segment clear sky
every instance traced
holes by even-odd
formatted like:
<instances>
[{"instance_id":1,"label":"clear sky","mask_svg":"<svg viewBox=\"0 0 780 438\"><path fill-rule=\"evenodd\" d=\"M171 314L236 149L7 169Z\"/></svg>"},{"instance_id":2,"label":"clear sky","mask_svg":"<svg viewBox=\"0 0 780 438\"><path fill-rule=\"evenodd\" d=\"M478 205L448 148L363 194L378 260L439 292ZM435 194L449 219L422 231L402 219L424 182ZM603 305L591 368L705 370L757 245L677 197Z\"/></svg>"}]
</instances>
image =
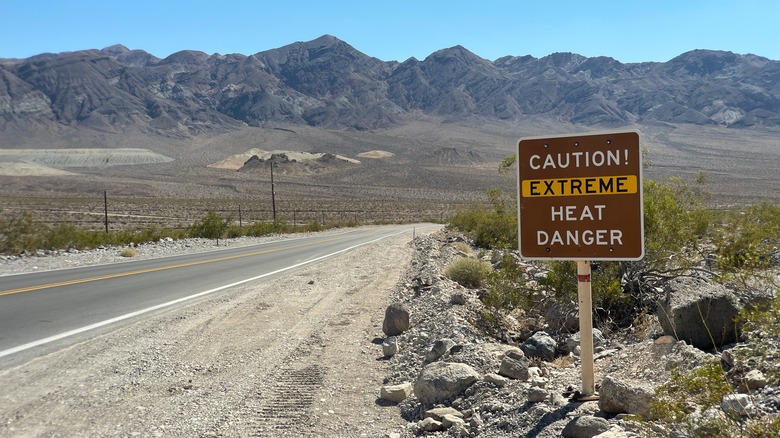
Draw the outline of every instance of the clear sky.
<instances>
[{"instance_id":1,"label":"clear sky","mask_svg":"<svg viewBox=\"0 0 780 438\"><path fill-rule=\"evenodd\" d=\"M506 55L542 57L555 52L573 52L588 56L610 56L622 62L665 61L692 49L713 49L755 54L780 61L780 0L656 0L508 1L474 0L468 1L382 0L211 0L0 0L0 58L24 58L40 53L80 50L122 44L132 49L142 49L162 59L175 51L187 49L223 54L234 53L251 54L300 41L308 41L325 34L336 36L365 54L384 60L423 59L436 50L461 45L483 58L493 60Z\"/></svg>"}]
</instances>

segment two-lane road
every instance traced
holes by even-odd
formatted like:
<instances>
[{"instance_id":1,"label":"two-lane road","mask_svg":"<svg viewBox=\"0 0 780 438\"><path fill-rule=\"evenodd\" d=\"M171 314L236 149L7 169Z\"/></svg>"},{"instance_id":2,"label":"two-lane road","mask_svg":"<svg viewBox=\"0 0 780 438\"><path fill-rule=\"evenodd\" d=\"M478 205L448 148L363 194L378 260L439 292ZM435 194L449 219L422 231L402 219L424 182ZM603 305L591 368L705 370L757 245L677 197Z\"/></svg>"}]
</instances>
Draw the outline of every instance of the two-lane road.
<instances>
[{"instance_id":1,"label":"two-lane road","mask_svg":"<svg viewBox=\"0 0 780 438\"><path fill-rule=\"evenodd\" d=\"M245 283L271 277L336 255L357 247L402 233L412 234L414 225L365 228L334 234L325 234L241 247L180 256L0 277L0 366L39 355L87 338L121 321L127 321Z\"/></svg>"}]
</instances>

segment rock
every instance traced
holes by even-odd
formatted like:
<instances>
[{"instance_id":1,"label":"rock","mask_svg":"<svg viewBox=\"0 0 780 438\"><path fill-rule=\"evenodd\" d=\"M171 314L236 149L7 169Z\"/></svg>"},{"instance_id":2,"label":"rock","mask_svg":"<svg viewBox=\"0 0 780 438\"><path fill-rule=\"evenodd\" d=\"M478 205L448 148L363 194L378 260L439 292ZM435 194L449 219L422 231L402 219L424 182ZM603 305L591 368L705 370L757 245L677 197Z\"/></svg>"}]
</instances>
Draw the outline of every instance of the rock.
<instances>
[{"instance_id":1,"label":"rock","mask_svg":"<svg viewBox=\"0 0 780 438\"><path fill-rule=\"evenodd\" d=\"M444 338L435 342L431 350L426 353L425 358L425 362L428 363L435 361L446 353L454 346L455 346L455 342L448 338Z\"/></svg>"},{"instance_id":2,"label":"rock","mask_svg":"<svg viewBox=\"0 0 780 438\"><path fill-rule=\"evenodd\" d=\"M420 373L414 385L414 393L422 404L433 404L445 401L456 396L475 382L481 377L471 366L461 363L435 362L424 367Z\"/></svg>"},{"instance_id":3,"label":"rock","mask_svg":"<svg viewBox=\"0 0 780 438\"><path fill-rule=\"evenodd\" d=\"M387 307L383 324L383 332L389 336L397 336L409 329L410 325L409 318L410 317L408 308L403 303L394 303Z\"/></svg>"},{"instance_id":4,"label":"rock","mask_svg":"<svg viewBox=\"0 0 780 438\"><path fill-rule=\"evenodd\" d=\"M548 397L548 391L542 388L536 387L532 387L529 391L527 397L528 397L528 401L532 403L536 403L545 401Z\"/></svg>"},{"instance_id":5,"label":"rock","mask_svg":"<svg viewBox=\"0 0 780 438\"><path fill-rule=\"evenodd\" d=\"M398 351L398 344L396 336L390 336L383 341L382 345L383 353L384 357L388 358L394 356Z\"/></svg>"},{"instance_id":6,"label":"rock","mask_svg":"<svg viewBox=\"0 0 780 438\"><path fill-rule=\"evenodd\" d=\"M535 333L521 345L521 349L527 357L532 358L536 357L548 361L552 361L555 357L557 349L557 343L550 335L543 331L539 331Z\"/></svg>"},{"instance_id":7,"label":"rock","mask_svg":"<svg viewBox=\"0 0 780 438\"><path fill-rule=\"evenodd\" d=\"M610 424L606 419L592 416L582 416L573 419L565 426L562 432L562 437L567 438L591 438L595 436L610 431Z\"/></svg>"},{"instance_id":8,"label":"rock","mask_svg":"<svg viewBox=\"0 0 780 438\"><path fill-rule=\"evenodd\" d=\"M576 333L571 335L566 338L561 349L563 353L567 354L574 351L580 346L581 342L581 338L580 331ZM594 328L592 329L593 335L593 343L594 349L604 346L606 342L604 337L602 333L599 329Z\"/></svg>"},{"instance_id":9,"label":"rock","mask_svg":"<svg viewBox=\"0 0 780 438\"><path fill-rule=\"evenodd\" d=\"M441 422L443 427L447 429L457 425L458 426L465 427L465 421L461 417L454 415L449 414L445 414L442 418Z\"/></svg>"},{"instance_id":10,"label":"rock","mask_svg":"<svg viewBox=\"0 0 780 438\"><path fill-rule=\"evenodd\" d=\"M612 414L624 413L640 415L645 420L650 420L654 419L650 408L650 404L654 398L654 391L650 388L643 386L629 384L615 379L610 376L607 376L603 379L600 391L599 403L599 407L601 411Z\"/></svg>"},{"instance_id":11,"label":"rock","mask_svg":"<svg viewBox=\"0 0 780 438\"><path fill-rule=\"evenodd\" d=\"M750 370L745 376L740 384L739 389L740 392L750 392L765 387L768 383L766 378L762 372L758 370Z\"/></svg>"},{"instance_id":12,"label":"rock","mask_svg":"<svg viewBox=\"0 0 780 438\"><path fill-rule=\"evenodd\" d=\"M593 438L628 438L628 435L625 430L618 426L613 426L607 431L594 436Z\"/></svg>"},{"instance_id":13,"label":"rock","mask_svg":"<svg viewBox=\"0 0 780 438\"><path fill-rule=\"evenodd\" d=\"M545 302L543 311L545 320L550 327L555 327L568 332L573 332L579 330L579 315L577 303L563 302L554 299L550 299ZM546 278L546 273L533 275L537 281Z\"/></svg>"},{"instance_id":14,"label":"rock","mask_svg":"<svg viewBox=\"0 0 780 438\"><path fill-rule=\"evenodd\" d=\"M422 420L418 423L419 428L426 432L434 432L443 430L443 426L441 422L437 421L429 417Z\"/></svg>"},{"instance_id":15,"label":"rock","mask_svg":"<svg viewBox=\"0 0 780 438\"><path fill-rule=\"evenodd\" d=\"M411 383L407 382L397 385L386 385L381 387L380 392L380 397L381 399L396 403L399 403L407 398L411 394L413 389Z\"/></svg>"},{"instance_id":16,"label":"rock","mask_svg":"<svg viewBox=\"0 0 780 438\"><path fill-rule=\"evenodd\" d=\"M678 341L677 340L674 336L666 335L662 336L661 336L654 341L655 346L656 345L664 345L673 344Z\"/></svg>"},{"instance_id":17,"label":"rock","mask_svg":"<svg viewBox=\"0 0 780 438\"><path fill-rule=\"evenodd\" d=\"M749 416L752 417L756 415L756 410L748 394L729 394L724 396L721 402L721 407L722 411L729 415L745 417Z\"/></svg>"},{"instance_id":18,"label":"rock","mask_svg":"<svg viewBox=\"0 0 780 438\"><path fill-rule=\"evenodd\" d=\"M449 415L456 416L461 418L465 415L453 407L440 407L427 410L423 417L425 418L430 417L438 421L442 421L442 420L445 415Z\"/></svg>"},{"instance_id":19,"label":"rock","mask_svg":"<svg viewBox=\"0 0 780 438\"><path fill-rule=\"evenodd\" d=\"M523 381L527 380L529 376L528 368L529 362L522 350L513 349L515 350L510 350L505 353L502 358L499 371L499 375Z\"/></svg>"},{"instance_id":20,"label":"rock","mask_svg":"<svg viewBox=\"0 0 780 438\"><path fill-rule=\"evenodd\" d=\"M683 340L698 348L706 350L726 344L736 342L738 331L735 325L734 318L739 311L739 305L735 296L722 285L709 283L701 279L681 277L670 281L666 288L666 299L659 307L657 314L661 326L665 334L674 336L678 339Z\"/></svg>"},{"instance_id":21,"label":"rock","mask_svg":"<svg viewBox=\"0 0 780 438\"><path fill-rule=\"evenodd\" d=\"M478 429L484 426L484 421L479 413L480 412L474 412L469 421L469 425L473 428Z\"/></svg>"},{"instance_id":22,"label":"rock","mask_svg":"<svg viewBox=\"0 0 780 438\"><path fill-rule=\"evenodd\" d=\"M484 381L492 384L500 388L505 386L508 382L507 379L497 374L491 373L485 375L483 379Z\"/></svg>"},{"instance_id":23,"label":"rock","mask_svg":"<svg viewBox=\"0 0 780 438\"><path fill-rule=\"evenodd\" d=\"M461 292L455 292L451 297L451 303L458 305L463 305L467 304L467 298L465 294Z\"/></svg>"}]
</instances>

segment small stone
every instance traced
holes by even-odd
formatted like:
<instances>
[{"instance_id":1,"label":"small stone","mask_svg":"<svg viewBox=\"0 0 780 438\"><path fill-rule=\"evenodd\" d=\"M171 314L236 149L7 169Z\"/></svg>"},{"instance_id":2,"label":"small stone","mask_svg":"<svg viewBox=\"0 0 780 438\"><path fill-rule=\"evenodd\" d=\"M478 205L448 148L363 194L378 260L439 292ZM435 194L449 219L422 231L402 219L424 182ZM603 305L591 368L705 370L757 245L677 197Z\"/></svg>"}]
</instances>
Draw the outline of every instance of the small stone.
<instances>
[{"instance_id":1,"label":"small stone","mask_svg":"<svg viewBox=\"0 0 780 438\"><path fill-rule=\"evenodd\" d=\"M424 417L425 418L429 417L441 422L446 415L454 416L462 418L464 414L456 409L449 407L442 407L440 408L434 408L429 410L425 412Z\"/></svg>"},{"instance_id":2,"label":"small stone","mask_svg":"<svg viewBox=\"0 0 780 438\"><path fill-rule=\"evenodd\" d=\"M749 395L745 394L729 394L724 396L721 402L721 408L726 414L741 416L741 417L754 416L756 412L755 407L752 402Z\"/></svg>"},{"instance_id":3,"label":"small stone","mask_svg":"<svg viewBox=\"0 0 780 438\"><path fill-rule=\"evenodd\" d=\"M536 403L545 401L548 397L548 391L542 388L534 387L529 390L528 395L528 401L532 403Z\"/></svg>"},{"instance_id":4,"label":"small stone","mask_svg":"<svg viewBox=\"0 0 780 438\"><path fill-rule=\"evenodd\" d=\"M467 299L465 294L461 292L455 292L451 297L451 303L458 305L464 305L467 303Z\"/></svg>"},{"instance_id":5,"label":"small stone","mask_svg":"<svg viewBox=\"0 0 780 438\"><path fill-rule=\"evenodd\" d=\"M380 397L381 399L396 403L399 403L407 398L412 392L412 383L406 382L399 385L390 385L382 386L380 390Z\"/></svg>"},{"instance_id":6,"label":"small stone","mask_svg":"<svg viewBox=\"0 0 780 438\"><path fill-rule=\"evenodd\" d=\"M435 342L430 351L426 353L425 360L427 363L434 362L445 354L451 348L455 346L455 342L450 339L445 338Z\"/></svg>"},{"instance_id":7,"label":"small stone","mask_svg":"<svg viewBox=\"0 0 780 438\"><path fill-rule=\"evenodd\" d=\"M604 418L589 416L583 416L575 418L566 425L562 432L562 437L567 438L590 438L610 430L610 423Z\"/></svg>"},{"instance_id":8,"label":"small stone","mask_svg":"<svg viewBox=\"0 0 780 438\"><path fill-rule=\"evenodd\" d=\"M484 381L492 384L500 388L505 386L508 382L507 379L497 374L491 373L484 375Z\"/></svg>"},{"instance_id":9,"label":"small stone","mask_svg":"<svg viewBox=\"0 0 780 438\"><path fill-rule=\"evenodd\" d=\"M754 391L761 388L765 387L767 384L767 380L763 373L759 370L751 370L746 374L741 383L739 388L740 392L747 392Z\"/></svg>"},{"instance_id":10,"label":"small stone","mask_svg":"<svg viewBox=\"0 0 780 438\"><path fill-rule=\"evenodd\" d=\"M443 430L443 426L441 422L437 421L429 417L422 420L418 423L419 428L427 432L434 432Z\"/></svg>"},{"instance_id":11,"label":"small stone","mask_svg":"<svg viewBox=\"0 0 780 438\"><path fill-rule=\"evenodd\" d=\"M449 414L445 414L442 418L441 422L443 427L446 429L448 429L455 425L465 426L465 421L459 416Z\"/></svg>"},{"instance_id":12,"label":"small stone","mask_svg":"<svg viewBox=\"0 0 780 438\"><path fill-rule=\"evenodd\" d=\"M388 358L394 356L398 351L398 344L397 339L394 335L385 339L382 344L383 353L384 357Z\"/></svg>"},{"instance_id":13,"label":"small stone","mask_svg":"<svg viewBox=\"0 0 780 438\"><path fill-rule=\"evenodd\" d=\"M673 336L669 335L665 335L660 337L654 341L654 344L659 345L675 344L677 341Z\"/></svg>"}]
</instances>

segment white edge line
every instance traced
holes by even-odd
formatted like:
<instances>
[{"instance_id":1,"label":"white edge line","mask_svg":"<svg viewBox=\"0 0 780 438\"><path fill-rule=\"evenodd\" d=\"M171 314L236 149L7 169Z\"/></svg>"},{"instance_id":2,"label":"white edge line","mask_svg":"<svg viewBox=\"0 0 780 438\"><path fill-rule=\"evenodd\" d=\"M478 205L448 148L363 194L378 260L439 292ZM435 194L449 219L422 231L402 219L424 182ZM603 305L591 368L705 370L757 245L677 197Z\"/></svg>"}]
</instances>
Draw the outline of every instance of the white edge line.
<instances>
[{"instance_id":1,"label":"white edge line","mask_svg":"<svg viewBox=\"0 0 780 438\"><path fill-rule=\"evenodd\" d=\"M355 245L303 262L270 272L229 284L160 304L112 318L42 339L25 344L6 350L0 351L0 358L66 338L131 318L147 313L184 302L249 282L314 263L322 260L354 249L369 244L404 233L410 230L405 230L384 236L362 243Z\"/></svg>"}]
</instances>

